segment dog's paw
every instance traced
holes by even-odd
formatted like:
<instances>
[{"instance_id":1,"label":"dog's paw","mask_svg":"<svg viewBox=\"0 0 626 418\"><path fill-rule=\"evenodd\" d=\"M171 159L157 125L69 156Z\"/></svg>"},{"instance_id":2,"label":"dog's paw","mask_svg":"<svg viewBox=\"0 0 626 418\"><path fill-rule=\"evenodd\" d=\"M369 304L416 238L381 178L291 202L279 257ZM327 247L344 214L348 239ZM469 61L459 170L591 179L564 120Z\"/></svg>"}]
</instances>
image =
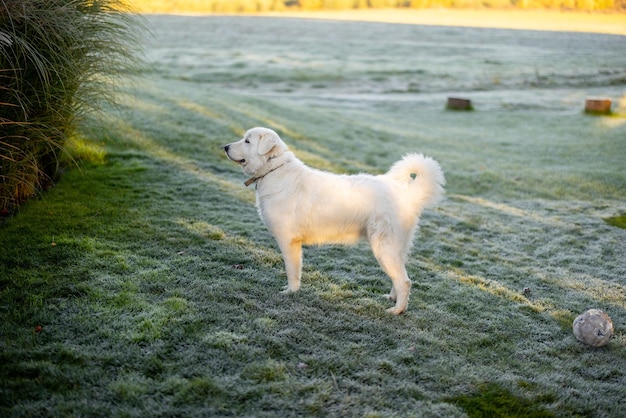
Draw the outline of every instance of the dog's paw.
<instances>
[{"instance_id":1,"label":"dog's paw","mask_svg":"<svg viewBox=\"0 0 626 418\"><path fill-rule=\"evenodd\" d=\"M300 289L292 289L287 286L285 286L279 293L283 295L291 294L296 292Z\"/></svg>"},{"instance_id":2,"label":"dog's paw","mask_svg":"<svg viewBox=\"0 0 626 418\"><path fill-rule=\"evenodd\" d=\"M394 315L399 315L403 313L406 310L401 308L395 307L387 309L387 312Z\"/></svg>"}]
</instances>

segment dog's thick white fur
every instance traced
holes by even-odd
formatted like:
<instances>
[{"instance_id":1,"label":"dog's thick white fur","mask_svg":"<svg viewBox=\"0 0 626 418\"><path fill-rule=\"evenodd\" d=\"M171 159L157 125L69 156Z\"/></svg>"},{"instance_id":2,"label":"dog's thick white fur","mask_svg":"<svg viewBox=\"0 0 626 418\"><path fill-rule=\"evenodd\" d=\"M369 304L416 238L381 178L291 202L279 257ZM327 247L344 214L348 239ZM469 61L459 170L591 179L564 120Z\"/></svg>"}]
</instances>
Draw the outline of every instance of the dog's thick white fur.
<instances>
[{"instance_id":1,"label":"dog's thick white fur","mask_svg":"<svg viewBox=\"0 0 626 418\"><path fill-rule=\"evenodd\" d=\"M274 130L264 128L254 128L247 131L242 140L226 145L224 149L229 159L240 164L244 173L252 177L244 184L256 183L256 199L259 215L278 243L284 258L288 284L284 292L298 292L301 283L302 245L333 243L350 244L362 237L368 240L375 256L382 268L391 278L392 288L388 298L395 302L395 306L387 310L394 315L406 311L411 284L406 271L405 265L419 217L423 209L436 203L443 196L444 175L437 161L419 154L410 154L394 164L385 175L339 175L310 168L296 158Z\"/></svg>"}]
</instances>

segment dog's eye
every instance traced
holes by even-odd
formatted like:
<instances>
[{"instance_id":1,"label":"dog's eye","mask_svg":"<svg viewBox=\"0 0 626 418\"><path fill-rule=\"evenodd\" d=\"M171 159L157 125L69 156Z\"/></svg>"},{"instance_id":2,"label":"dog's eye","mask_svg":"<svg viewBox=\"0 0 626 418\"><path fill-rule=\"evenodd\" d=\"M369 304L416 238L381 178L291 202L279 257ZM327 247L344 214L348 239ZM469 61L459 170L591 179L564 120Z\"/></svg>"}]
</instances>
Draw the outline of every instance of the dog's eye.
<instances>
[{"instance_id":1,"label":"dog's eye","mask_svg":"<svg viewBox=\"0 0 626 418\"><path fill-rule=\"evenodd\" d=\"M249 139L245 139L245 143L249 143L248 144L250 143Z\"/></svg>"}]
</instances>

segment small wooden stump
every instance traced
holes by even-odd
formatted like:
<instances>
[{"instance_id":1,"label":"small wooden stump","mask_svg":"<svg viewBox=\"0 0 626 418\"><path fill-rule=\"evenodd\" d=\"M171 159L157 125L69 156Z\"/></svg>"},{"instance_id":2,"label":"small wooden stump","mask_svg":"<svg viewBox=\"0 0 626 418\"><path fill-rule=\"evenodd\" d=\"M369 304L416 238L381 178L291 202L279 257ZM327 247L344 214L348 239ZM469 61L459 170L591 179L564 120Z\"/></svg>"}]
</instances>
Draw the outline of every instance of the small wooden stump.
<instances>
[{"instance_id":1,"label":"small wooden stump","mask_svg":"<svg viewBox=\"0 0 626 418\"><path fill-rule=\"evenodd\" d=\"M446 108L450 110L463 110L467 111L469 110L473 110L473 107L470 99L456 98L450 97L447 99L447 103Z\"/></svg>"},{"instance_id":2,"label":"small wooden stump","mask_svg":"<svg viewBox=\"0 0 626 418\"><path fill-rule=\"evenodd\" d=\"M595 115L607 115L611 113L611 108L612 102L608 99L587 99L585 103L585 113Z\"/></svg>"}]
</instances>

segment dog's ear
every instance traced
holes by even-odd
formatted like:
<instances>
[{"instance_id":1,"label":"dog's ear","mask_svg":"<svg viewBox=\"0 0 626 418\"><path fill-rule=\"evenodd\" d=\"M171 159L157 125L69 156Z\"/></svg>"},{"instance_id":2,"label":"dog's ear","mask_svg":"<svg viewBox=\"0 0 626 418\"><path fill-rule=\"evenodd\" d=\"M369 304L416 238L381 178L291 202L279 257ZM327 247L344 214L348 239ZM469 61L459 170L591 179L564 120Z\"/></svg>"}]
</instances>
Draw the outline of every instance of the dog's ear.
<instances>
[{"instance_id":1,"label":"dog's ear","mask_svg":"<svg viewBox=\"0 0 626 418\"><path fill-rule=\"evenodd\" d=\"M278 140L275 134L269 132L260 135L257 150L258 154L265 155L271 152L278 144Z\"/></svg>"}]
</instances>

